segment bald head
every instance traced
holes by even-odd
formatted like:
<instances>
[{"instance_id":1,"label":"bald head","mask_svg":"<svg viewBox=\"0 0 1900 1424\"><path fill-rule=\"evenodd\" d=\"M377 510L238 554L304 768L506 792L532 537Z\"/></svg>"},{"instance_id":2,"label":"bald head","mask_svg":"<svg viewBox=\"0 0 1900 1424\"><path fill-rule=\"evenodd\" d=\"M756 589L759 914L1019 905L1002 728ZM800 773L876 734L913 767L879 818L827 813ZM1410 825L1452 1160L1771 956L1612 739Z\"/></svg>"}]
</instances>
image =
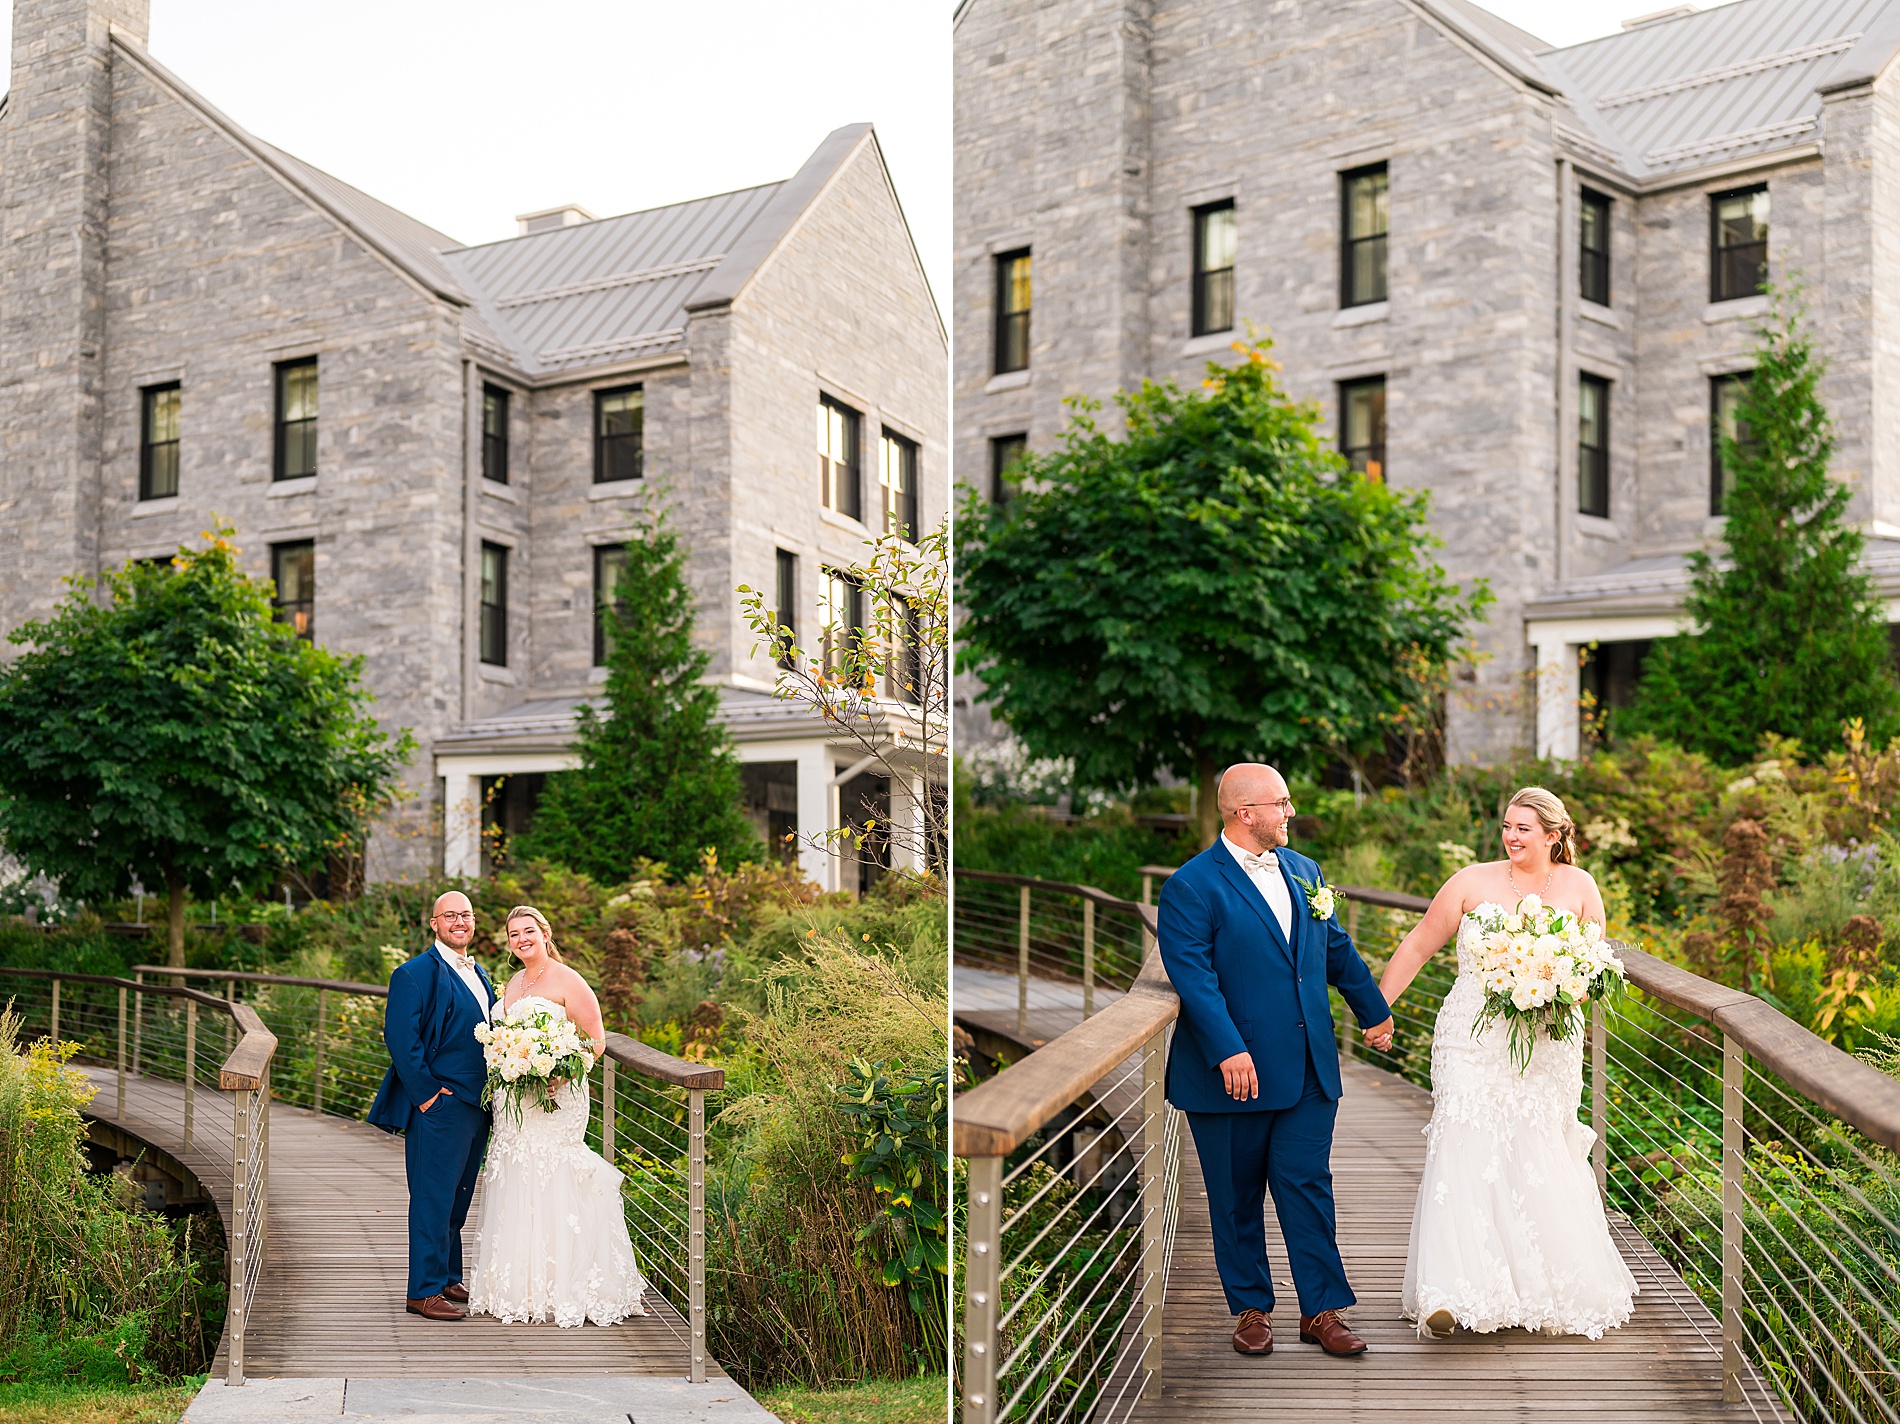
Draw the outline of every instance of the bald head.
<instances>
[{"instance_id":1,"label":"bald head","mask_svg":"<svg viewBox=\"0 0 1900 1424\"><path fill-rule=\"evenodd\" d=\"M471 901L461 891L448 891L437 897L432 908L430 924L438 940L444 945L462 953L474 939L474 923Z\"/></svg>"},{"instance_id":2,"label":"bald head","mask_svg":"<svg viewBox=\"0 0 1900 1424\"><path fill-rule=\"evenodd\" d=\"M1228 768L1218 784L1216 800L1229 838L1246 850L1261 853L1287 844L1287 825L1293 813L1286 782L1274 768L1262 763L1240 763Z\"/></svg>"}]
</instances>

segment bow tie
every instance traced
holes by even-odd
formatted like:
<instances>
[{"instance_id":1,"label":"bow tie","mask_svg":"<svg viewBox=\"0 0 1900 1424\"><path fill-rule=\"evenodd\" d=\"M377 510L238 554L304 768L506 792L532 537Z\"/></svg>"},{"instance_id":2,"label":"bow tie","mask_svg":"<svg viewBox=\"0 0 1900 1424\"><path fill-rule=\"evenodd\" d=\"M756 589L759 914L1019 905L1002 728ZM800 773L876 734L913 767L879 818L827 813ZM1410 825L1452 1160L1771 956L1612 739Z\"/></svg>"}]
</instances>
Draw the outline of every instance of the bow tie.
<instances>
[{"instance_id":1,"label":"bow tie","mask_svg":"<svg viewBox=\"0 0 1900 1424\"><path fill-rule=\"evenodd\" d=\"M1272 873L1278 873L1277 857L1273 851L1258 855L1242 852L1238 858L1243 868L1249 872L1264 871Z\"/></svg>"}]
</instances>

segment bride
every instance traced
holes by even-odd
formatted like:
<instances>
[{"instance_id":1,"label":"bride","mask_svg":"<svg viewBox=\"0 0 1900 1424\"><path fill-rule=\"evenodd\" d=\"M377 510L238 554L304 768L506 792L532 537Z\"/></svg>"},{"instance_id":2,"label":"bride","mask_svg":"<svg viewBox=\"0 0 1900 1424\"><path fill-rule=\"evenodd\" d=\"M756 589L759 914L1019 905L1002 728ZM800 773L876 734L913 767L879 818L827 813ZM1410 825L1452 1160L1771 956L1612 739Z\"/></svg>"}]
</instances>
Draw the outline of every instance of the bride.
<instances>
[{"instance_id":1,"label":"bride","mask_svg":"<svg viewBox=\"0 0 1900 1424\"><path fill-rule=\"evenodd\" d=\"M475 1268L469 1282L469 1310L512 1322L553 1320L558 1326L610 1325L628 1316L647 1314L641 1301L647 1285L636 1264L621 1201L622 1174L584 1143L591 1110L587 1082L565 1082L554 1091L555 1112L528 1105L518 1116L509 1105L497 1104L482 1180L483 1190ZM532 906L518 906L510 912L504 925L509 947L524 966L506 984L496 1018L530 1000L571 1020L587 1036L596 1059L605 1047L601 1011L593 991L579 973L561 962L548 920Z\"/></svg>"},{"instance_id":2,"label":"bride","mask_svg":"<svg viewBox=\"0 0 1900 1424\"><path fill-rule=\"evenodd\" d=\"M1433 1111L1411 1233L1402 1297L1402 1313L1435 1339L1451 1335L1454 1325L1482 1333L1512 1327L1596 1338L1628 1321L1637 1284L1612 1242L1587 1155L1595 1135L1580 1122L1583 1034L1554 1042L1539 1033L1529 1067L1522 1074L1510 1059L1507 1022L1494 1019L1481 1035L1472 1032L1483 1000L1475 964L1477 927L1466 915L1486 904L1514 908L1527 895L1601 925L1606 916L1594 878L1575 865L1574 827L1560 798L1541 787L1518 790L1503 816L1502 839L1508 860L1464 866L1445 883L1424 916L1394 951L1379 988L1393 1006L1427 959L1456 934L1459 973L1437 1016L1432 1046Z\"/></svg>"}]
</instances>

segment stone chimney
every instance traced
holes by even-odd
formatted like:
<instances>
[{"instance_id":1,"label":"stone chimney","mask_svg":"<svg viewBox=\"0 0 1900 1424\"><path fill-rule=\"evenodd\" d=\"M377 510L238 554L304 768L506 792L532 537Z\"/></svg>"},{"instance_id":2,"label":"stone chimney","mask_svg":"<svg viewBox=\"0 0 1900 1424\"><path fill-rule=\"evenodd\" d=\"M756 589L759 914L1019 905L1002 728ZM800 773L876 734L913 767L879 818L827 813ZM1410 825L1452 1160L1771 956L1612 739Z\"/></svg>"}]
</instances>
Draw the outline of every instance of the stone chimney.
<instances>
[{"instance_id":1,"label":"stone chimney","mask_svg":"<svg viewBox=\"0 0 1900 1424\"><path fill-rule=\"evenodd\" d=\"M62 593L61 577L97 571L101 429L99 401L104 329L104 275L113 28L143 47L148 33L149 0L14 0L11 83L0 128L0 527L7 535L0 563L0 634L50 609Z\"/></svg>"}]
</instances>

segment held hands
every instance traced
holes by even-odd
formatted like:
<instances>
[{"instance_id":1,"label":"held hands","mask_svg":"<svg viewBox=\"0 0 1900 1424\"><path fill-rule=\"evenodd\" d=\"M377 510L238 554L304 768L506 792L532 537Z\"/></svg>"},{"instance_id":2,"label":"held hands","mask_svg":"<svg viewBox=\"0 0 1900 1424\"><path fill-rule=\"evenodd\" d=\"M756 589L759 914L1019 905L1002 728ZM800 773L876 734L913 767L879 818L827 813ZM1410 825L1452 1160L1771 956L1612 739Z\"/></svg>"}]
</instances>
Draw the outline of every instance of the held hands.
<instances>
[{"instance_id":1,"label":"held hands","mask_svg":"<svg viewBox=\"0 0 1900 1424\"><path fill-rule=\"evenodd\" d=\"M1253 1061L1249 1053L1243 1052L1222 1061L1219 1065L1223 1078L1225 1090L1230 1097L1242 1101L1259 1098L1259 1082Z\"/></svg>"},{"instance_id":2,"label":"held hands","mask_svg":"<svg viewBox=\"0 0 1900 1424\"><path fill-rule=\"evenodd\" d=\"M1394 1037L1395 1027L1393 1018L1389 1016L1384 1022L1361 1031L1366 1045L1382 1053L1389 1051Z\"/></svg>"}]
</instances>

